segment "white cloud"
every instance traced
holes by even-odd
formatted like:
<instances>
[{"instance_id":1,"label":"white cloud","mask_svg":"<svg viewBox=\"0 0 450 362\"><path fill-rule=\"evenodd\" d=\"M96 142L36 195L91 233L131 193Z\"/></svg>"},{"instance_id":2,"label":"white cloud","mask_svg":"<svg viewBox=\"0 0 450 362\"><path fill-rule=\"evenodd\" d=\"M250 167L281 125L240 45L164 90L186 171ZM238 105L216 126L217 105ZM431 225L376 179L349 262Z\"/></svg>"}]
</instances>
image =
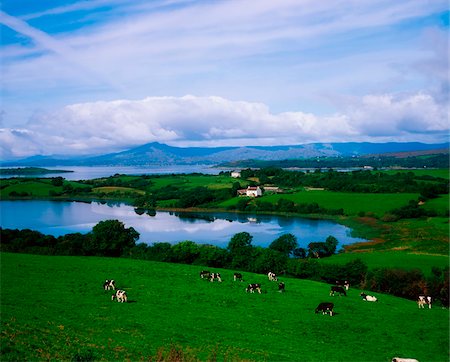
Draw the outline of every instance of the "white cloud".
<instances>
[{"instance_id":1,"label":"white cloud","mask_svg":"<svg viewBox=\"0 0 450 362\"><path fill-rule=\"evenodd\" d=\"M272 114L266 104L230 100L219 97L198 97L189 95L182 97L149 97L142 100L119 100L108 102L95 102L70 105L52 113L38 114L30 120L26 128L20 131L4 129L0 136L3 145L2 158L37 154L91 154L115 151L155 141L181 146L258 145L300 144L314 142L368 141L383 142L387 140L432 142L443 141L449 129L448 114L428 95L420 93L401 97L389 95L370 95L357 99L349 99L344 113L321 116L300 112L288 112Z\"/></svg>"}]
</instances>

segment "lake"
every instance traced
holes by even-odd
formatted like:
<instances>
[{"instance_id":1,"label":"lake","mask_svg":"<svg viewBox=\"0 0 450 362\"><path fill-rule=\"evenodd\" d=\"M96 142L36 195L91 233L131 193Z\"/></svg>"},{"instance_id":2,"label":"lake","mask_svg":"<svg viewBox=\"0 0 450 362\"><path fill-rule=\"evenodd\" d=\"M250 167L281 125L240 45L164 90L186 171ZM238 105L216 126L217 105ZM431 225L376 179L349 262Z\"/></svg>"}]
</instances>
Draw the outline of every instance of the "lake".
<instances>
[{"instance_id":1,"label":"lake","mask_svg":"<svg viewBox=\"0 0 450 362\"><path fill-rule=\"evenodd\" d=\"M230 171L230 169L225 169L215 168L210 165L169 165L167 166L143 166L139 167L125 166L110 166L112 167L104 166L72 166L44 167L45 169L52 170L58 170L73 171L68 173L55 173L26 175L17 175L11 174L7 175L1 174L1 167L0 170L0 178L21 177L56 177L60 176L68 180L85 180L97 178L108 177L117 174L135 175L154 174L169 174L192 173L199 173L216 175L223 171Z\"/></svg>"},{"instance_id":2,"label":"lake","mask_svg":"<svg viewBox=\"0 0 450 362\"><path fill-rule=\"evenodd\" d=\"M328 236L333 236L339 241L338 248L344 245L367 240L351 237L351 229L331 221L306 219L294 217L251 215L228 213L175 213L158 211L154 216L150 216L146 213L139 215L133 207L121 203L109 204L94 202L89 203L60 201L0 201L0 219L2 228L19 229L27 228L56 236L77 232L87 233L101 220L116 219L122 221L126 227L132 227L141 234L139 241L149 244L156 242L168 242L173 244L182 241L189 240L203 244L211 244L223 247L227 245L233 235L240 232L249 232L253 237L253 246L267 246L274 240L283 234L290 233L296 236L301 247L305 247L312 241L325 241Z\"/></svg>"}]
</instances>

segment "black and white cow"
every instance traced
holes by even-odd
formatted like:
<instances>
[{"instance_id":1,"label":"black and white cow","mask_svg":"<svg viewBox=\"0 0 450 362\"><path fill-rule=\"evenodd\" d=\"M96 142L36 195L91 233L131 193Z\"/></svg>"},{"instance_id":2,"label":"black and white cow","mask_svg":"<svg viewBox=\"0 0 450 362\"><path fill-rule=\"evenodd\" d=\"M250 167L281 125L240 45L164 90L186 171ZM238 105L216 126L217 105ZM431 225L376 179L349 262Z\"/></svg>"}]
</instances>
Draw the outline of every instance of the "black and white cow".
<instances>
[{"instance_id":1,"label":"black and white cow","mask_svg":"<svg viewBox=\"0 0 450 362\"><path fill-rule=\"evenodd\" d=\"M218 282L222 282L220 273L213 273L215 272L211 273L210 281L213 282L216 278Z\"/></svg>"},{"instance_id":2,"label":"black and white cow","mask_svg":"<svg viewBox=\"0 0 450 362\"><path fill-rule=\"evenodd\" d=\"M322 277L320 278L329 284L332 284L338 286L344 287L347 291L349 288L349 284L348 280L343 280L332 278L326 277Z\"/></svg>"},{"instance_id":3,"label":"black and white cow","mask_svg":"<svg viewBox=\"0 0 450 362\"><path fill-rule=\"evenodd\" d=\"M278 281L278 278L277 280L276 274L270 271L269 271L267 275L268 275L268 280L271 281Z\"/></svg>"},{"instance_id":4,"label":"black and white cow","mask_svg":"<svg viewBox=\"0 0 450 362\"><path fill-rule=\"evenodd\" d=\"M392 360L392 362L420 362L416 359L410 358L406 358L394 357Z\"/></svg>"},{"instance_id":5,"label":"black and white cow","mask_svg":"<svg viewBox=\"0 0 450 362\"><path fill-rule=\"evenodd\" d=\"M361 293L360 294L360 295L364 301L377 302L377 298L375 296L367 295L367 294L363 292Z\"/></svg>"},{"instance_id":6,"label":"black and white cow","mask_svg":"<svg viewBox=\"0 0 450 362\"><path fill-rule=\"evenodd\" d=\"M339 293L340 296L345 295L343 296L347 296L345 289L341 286L331 286L330 292L330 296L334 296L335 293Z\"/></svg>"},{"instance_id":7,"label":"black and white cow","mask_svg":"<svg viewBox=\"0 0 450 362\"><path fill-rule=\"evenodd\" d=\"M285 291L285 284L284 282L280 282L278 285L278 291L281 293Z\"/></svg>"},{"instance_id":8,"label":"black and white cow","mask_svg":"<svg viewBox=\"0 0 450 362\"><path fill-rule=\"evenodd\" d=\"M425 296L421 295L423 296L419 296L417 301L419 309L420 308L424 308L426 304L427 305L430 310L432 306L432 298L429 296Z\"/></svg>"},{"instance_id":9,"label":"black and white cow","mask_svg":"<svg viewBox=\"0 0 450 362\"><path fill-rule=\"evenodd\" d=\"M234 281L240 280L238 281L243 281L243 277L241 273L234 273L234 277L233 275Z\"/></svg>"},{"instance_id":10,"label":"black and white cow","mask_svg":"<svg viewBox=\"0 0 450 362\"><path fill-rule=\"evenodd\" d=\"M329 302L323 302L319 304L315 310L315 312L316 314L320 312L322 312L323 315L329 313L331 317L333 314L333 312L334 304Z\"/></svg>"},{"instance_id":11,"label":"black and white cow","mask_svg":"<svg viewBox=\"0 0 450 362\"><path fill-rule=\"evenodd\" d=\"M112 290L110 289L114 290L116 289L115 286L115 281L113 280L106 280L103 285L104 290Z\"/></svg>"},{"instance_id":12,"label":"black and white cow","mask_svg":"<svg viewBox=\"0 0 450 362\"><path fill-rule=\"evenodd\" d=\"M212 274L208 271L203 270L203 271L200 272L200 277L203 279L210 279L211 275Z\"/></svg>"},{"instance_id":13,"label":"black and white cow","mask_svg":"<svg viewBox=\"0 0 450 362\"><path fill-rule=\"evenodd\" d=\"M349 291L349 285L350 285L348 281L346 280L336 280L336 284L337 286L341 286L345 288L345 290Z\"/></svg>"},{"instance_id":14,"label":"black and white cow","mask_svg":"<svg viewBox=\"0 0 450 362\"><path fill-rule=\"evenodd\" d=\"M249 284L247 288L246 287L246 292L255 293L253 292L258 291L259 294L261 294L261 285L256 283L252 283L254 284Z\"/></svg>"},{"instance_id":15,"label":"black and white cow","mask_svg":"<svg viewBox=\"0 0 450 362\"><path fill-rule=\"evenodd\" d=\"M126 291L122 290L117 290L115 294L112 295L111 300L113 301L115 298L117 301L122 303L127 302L127 296Z\"/></svg>"}]
</instances>

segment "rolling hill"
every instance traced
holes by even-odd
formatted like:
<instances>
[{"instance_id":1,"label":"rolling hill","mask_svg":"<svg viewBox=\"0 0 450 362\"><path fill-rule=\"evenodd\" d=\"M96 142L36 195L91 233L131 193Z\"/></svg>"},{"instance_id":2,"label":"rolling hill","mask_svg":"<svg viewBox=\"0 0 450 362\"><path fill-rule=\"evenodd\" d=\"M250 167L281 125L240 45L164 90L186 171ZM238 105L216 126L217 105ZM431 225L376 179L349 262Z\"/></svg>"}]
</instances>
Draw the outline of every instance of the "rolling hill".
<instances>
[{"instance_id":1,"label":"rolling hill","mask_svg":"<svg viewBox=\"0 0 450 362\"><path fill-rule=\"evenodd\" d=\"M407 143L366 143L314 143L301 145L281 146L215 147L211 148L201 147L190 147L186 148L174 147L154 142L119 152L88 157L50 156L35 156L25 159L10 161L3 161L1 167L21 166L133 166L188 164L214 164L251 159L256 160L280 160L299 159L319 157L356 157L373 154L426 151L437 150L449 150L449 143L437 144L427 144L415 142Z\"/></svg>"}]
</instances>

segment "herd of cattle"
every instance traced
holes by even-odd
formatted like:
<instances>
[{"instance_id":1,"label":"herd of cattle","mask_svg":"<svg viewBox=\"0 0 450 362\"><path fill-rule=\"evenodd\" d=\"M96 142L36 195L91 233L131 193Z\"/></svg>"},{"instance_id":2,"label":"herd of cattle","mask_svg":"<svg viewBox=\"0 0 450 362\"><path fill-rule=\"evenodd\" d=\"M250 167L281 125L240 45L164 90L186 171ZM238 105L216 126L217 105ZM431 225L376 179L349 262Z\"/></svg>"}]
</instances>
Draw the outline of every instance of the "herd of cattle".
<instances>
[{"instance_id":1,"label":"herd of cattle","mask_svg":"<svg viewBox=\"0 0 450 362\"><path fill-rule=\"evenodd\" d=\"M324 280L334 285L331 286L329 295L334 296L336 292L341 296L346 296L350 286L348 280L337 280L328 278ZM115 281L111 279L107 279L103 284L104 290L114 290L115 292L111 297L111 299L123 303L128 301L126 291L120 289L116 290ZM328 315L333 316L334 303L328 302L320 302L315 311L315 313L330 314ZM215 281L222 282L220 273L203 270L200 273L200 278L213 282ZM426 304L431 310L432 304L432 300L430 296L419 296L417 302L419 308L425 308ZM262 293L261 284L257 283L249 283L245 290L250 293L258 292L260 294ZM360 294L362 300L370 302L376 302L379 300L374 296L368 295L362 291ZM269 281L278 281L276 274L270 271L267 274ZM233 278L234 281L243 281L243 277L241 273L234 273ZM285 282L278 282L278 292L285 292Z\"/></svg>"},{"instance_id":2,"label":"herd of cattle","mask_svg":"<svg viewBox=\"0 0 450 362\"><path fill-rule=\"evenodd\" d=\"M116 300L121 303L128 302L127 294L125 290L120 289L116 289L115 281L111 279L107 279L103 284L103 288L107 291L112 290L116 292L110 296L112 301ZM350 286L349 282L345 280L326 279L327 282L332 284L329 295L334 296L336 292L341 296L346 296ZM334 316L334 303L330 302L322 302L315 308L315 313L329 314L330 316ZM200 273L200 278L213 282L215 281L222 282L220 273L203 270ZM430 296L419 296L417 302L419 308L425 308L426 304L430 309L432 306L432 301ZM246 287L245 291L249 293L257 292L260 294L262 293L261 284L257 283L251 283ZM362 291L360 294L362 300L370 302L376 302L379 300L374 296L368 295ZM415 359L394 357L391 362L419 362ZM275 273L269 272L267 275L270 282L278 282L278 278ZM233 278L234 281L244 281L243 277L241 273L234 273ZM278 287L279 292L285 292L285 282L279 282Z\"/></svg>"},{"instance_id":3,"label":"herd of cattle","mask_svg":"<svg viewBox=\"0 0 450 362\"><path fill-rule=\"evenodd\" d=\"M337 280L328 278L324 280L334 285L331 286L329 295L334 296L336 292L341 296L346 296L350 286L348 280ZM115 281L111 279L107 279L103 284L104 290L114 290L115 292L111 297L111 299L123 303L128 301L128 299L126 291L121 289L116 290ZM320 302L315 311L316 314L322 312L323 315L328 314L333 317L334 302ZM222 282L220 273L203 270L200 273L200 278L213 282L215 281ZM419 308L425 308L426 304L431 310L432 304L432 300L430 296L419 296L417 302ZM258 292L260 294L262 293L261 284L257 283L249 283L245 290L250 293ZM361 292L360 295L363 301L376 302L379 300L374 296ZM270 271L267 274L269 281L278 281L276 274ZM233 278L234 281L244 281L241 273L234 273ZM282 293L285 291L285 282L278 282L278 291Z\"/></svg>"}]
</instances>

